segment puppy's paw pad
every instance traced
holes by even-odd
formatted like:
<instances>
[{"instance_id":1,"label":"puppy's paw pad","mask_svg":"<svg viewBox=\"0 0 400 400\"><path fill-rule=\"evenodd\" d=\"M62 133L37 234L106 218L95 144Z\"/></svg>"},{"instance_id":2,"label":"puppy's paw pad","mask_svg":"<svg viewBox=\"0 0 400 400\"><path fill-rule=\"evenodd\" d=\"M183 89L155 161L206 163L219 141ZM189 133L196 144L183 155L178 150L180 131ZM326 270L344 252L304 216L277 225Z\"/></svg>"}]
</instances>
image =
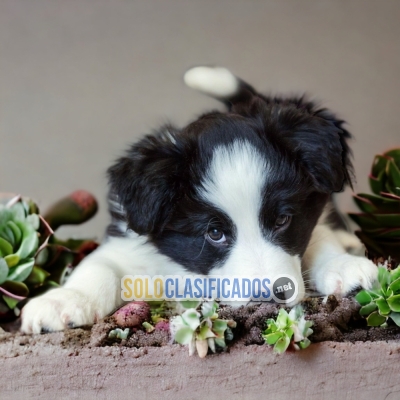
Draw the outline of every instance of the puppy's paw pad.
<instances>
[{"instance_id":1,"label":"puppy's paw pad","mask_svg":"<svg viewBox=\"0 0 400 400\"><path fill-rule=\"evenodd\" d=\"M21 316L22 320L21 331L27 333L35 333L58 331L65 329L70 326L79 326L92 323L94 322L95 312L89 299L81 294L71 290L60 288L49 291L44 295L33 299L23 308Z\"/></svg>"},{"instance_id":2,"label":"puppy's paw pad","mask_svg":"<svg viewBox=\"0 0 400 400\"><path fill-rule=\"evenodd\" d=\"M371 261L363 257L360 257L346 254L337 257L331 260L318 271L316 272L315 277L316 286L318 291L325 295L334 294L338 294L343 295L360 286L366 289L370 288L377 277L378 269Z\"/></svg>"}]
</instances>

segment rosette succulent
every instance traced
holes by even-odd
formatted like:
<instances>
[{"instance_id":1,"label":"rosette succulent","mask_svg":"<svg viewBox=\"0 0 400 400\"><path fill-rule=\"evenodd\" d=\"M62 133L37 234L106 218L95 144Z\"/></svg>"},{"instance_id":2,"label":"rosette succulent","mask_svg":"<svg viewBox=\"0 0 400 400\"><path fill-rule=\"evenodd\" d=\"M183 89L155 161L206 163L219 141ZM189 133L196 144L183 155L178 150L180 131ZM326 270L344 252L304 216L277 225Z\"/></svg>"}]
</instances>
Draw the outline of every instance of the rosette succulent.
<instances>
[{"instance_id":1,"label":"rosette succulent","mask_svg":"<svg viewBox=\"0 0 400 400\"><path fill-rule=\"evenodd\" d=\"M52 207L48 216L42 217L36 205L32 200L18 196L11 197L7 195L0 196L0 322L5 322L14 318L18 315L19 309L18 305L29 296L33 296L58 285L62 282L69 268L75 266L83 257L97 246L95 242L87 240L72 240L66 241L58 240L53 234L53 229L60 226L60 222L65 223L73 223L84 222L97 211L97 203L91 195L83 191L78 191L63 199ZM86 198L85 207L80 206L78 199ZM93 204L88 211L88 204L90 199Z\"/></svg>"},{"instance_id":2,"label":"rosette succulent","mask_svg":"<svg viewBox=\"0 0 400 400\"><path fill-rule=\"evenodd\" d=\"M378 279L374 287L370 290L362 290L354 297L361 304L360 315L365 317L369 326L386 326L389 317L397 326L400 326L400 267L390 271L384 266L380 266L378 269Z\"/></svg>"},{"instance_id":3,"label":"rosette succulent","mask_svg":"<svg viewBox=\"0 0 400 400\"><path fill-rule=\"evenodd\" d=\"M171 333L174 340L178 343L189 346L189 355L193 355L196 350L200 358L204 358L207 354L209 348L214 354L216 351L216 346L226 348L226 340L233 340L233 334L231 329L236 327L236 322L232 320L223 320L218 318L217 308L218 304L213 301L207 301L202 303L198 302L187 301L180 304L186 309L182 314L172 318L170 322Z\"/></svg>"},{"instance_id":4,"label":"rosette succulent","mask_svg":"<svg viewBox=\"0 0 400 400\"><path fill-rule=\"evenodd\" d=\"M370 186L373 194L366 194L362 193L354 196L355 202L363 213L349 213L350 217L360 226L361 230L356 232L357 236L364 242L371 254L378 256L400 258L400 149L393 149L381 155L376 155L374 160L369 178Z\"/></svg>"},{"instance_id":5,"label":"rosette succulent","mask_svg":"<svg viewBox=\"0 0 400 400\"><path fill-rule=\"evenodd\" d=\"M308 337L314 332L311 328L314 322L305 319L303 310L301 306L295 306L288 314L285 309L281 308L276 319L267 319L267 329L263 332L263 337L267 344L274 345L274 352L281 354L285 352L291 343L296 350L307 348L311 343Z\"/></svg>"}]
</instances>

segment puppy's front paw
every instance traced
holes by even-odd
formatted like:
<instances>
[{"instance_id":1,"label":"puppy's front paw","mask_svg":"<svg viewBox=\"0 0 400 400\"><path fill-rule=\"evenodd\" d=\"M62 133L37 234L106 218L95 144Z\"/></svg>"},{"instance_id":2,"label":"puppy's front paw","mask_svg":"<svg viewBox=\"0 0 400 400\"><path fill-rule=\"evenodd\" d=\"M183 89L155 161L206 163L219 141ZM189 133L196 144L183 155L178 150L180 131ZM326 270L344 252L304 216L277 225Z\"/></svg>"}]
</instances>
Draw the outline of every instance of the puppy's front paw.
<instances>
[{"instance_id":1,"label":"puppy's front paw","mask_svg":"<svg viewBox=\"0 0 400 400\"><path fill-rule=\"evenodd\" d=\"M85 296L74 290L61 288L50 290L50 291L43 295L33 299L23 308L21 314L22 322L21 331L25 333L37 333L63 330L69 327L75 327L93 323L96 316L96 311L91 301Z\"/></svg>"},{"instance_id":2,"label":"puppy's front paw","mask_svg":"<svg viewBox=\"0 0 400 400\"><path fill-rule=\"evenodd\" d=\"M369 289L377 278L378 268L369 260L363 257L355 256L348 254L343 254L329 261L315 272L314 277L314 282L317 290L324 295L335 294L339 294L344 295L359 286L363 287L365 289Z\"/></svg>"}]
</instances>

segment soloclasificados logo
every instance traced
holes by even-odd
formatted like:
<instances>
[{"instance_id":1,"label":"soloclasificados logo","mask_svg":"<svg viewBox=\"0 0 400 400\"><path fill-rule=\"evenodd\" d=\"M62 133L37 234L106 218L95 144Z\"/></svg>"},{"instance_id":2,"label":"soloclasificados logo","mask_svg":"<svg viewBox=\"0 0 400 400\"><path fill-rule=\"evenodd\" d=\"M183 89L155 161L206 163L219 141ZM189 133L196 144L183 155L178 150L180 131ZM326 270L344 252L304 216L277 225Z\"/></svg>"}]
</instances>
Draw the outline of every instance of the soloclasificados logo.
<instances>
[{"instance_id":1,"label":"soloclasificados logo","mask_svg":"<svg viewBox=\"0 0 400 400\"><path fill-rule=\"evenodd\" d=\"M277 276L272 279L260 276L247 277L239 276L217 276L189 275L185 276L175 275L162 276L136 275L125 275L121 281L121 296L122 300L127 301L139 300L150 301L169 300L170 301L212 299L227 301L275 301L279 303L289 303L295 299L298 294L298 286L294 278L288 275L281 275Z\"/></svg>"}]
</instances>

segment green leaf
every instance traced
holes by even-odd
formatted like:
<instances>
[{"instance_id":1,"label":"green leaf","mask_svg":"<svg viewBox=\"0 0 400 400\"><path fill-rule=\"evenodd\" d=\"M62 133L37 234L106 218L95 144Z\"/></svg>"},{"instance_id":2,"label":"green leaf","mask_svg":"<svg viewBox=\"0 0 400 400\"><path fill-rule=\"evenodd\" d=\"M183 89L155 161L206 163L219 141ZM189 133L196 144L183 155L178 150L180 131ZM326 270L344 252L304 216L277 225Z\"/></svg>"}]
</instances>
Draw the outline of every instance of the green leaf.
<instances>
[{"instance_id":1,"label":"green leaf","mask_svg":"<svg viewBox=\"0 0 400 400\"><path fill-rule=\"evenodd\" d=\"M38 236L36 232L31 225L18 222L17 225L21 229L22 233L22 241L20 246L16 254L22 259L30 256L37 250L38 246Z\"/></svg>"},{"instance_id":2,"label":"green leaf","mask_svg":"<svg viewBox=\"0 0 400 400\"><path fill-rule=\"evenodd\" d=\"M200 314L194 309L188 309L182 314L182 318L185 323L190 327L192 331L195 331L200 324Z\"/></svg>"},{"instance_id":3,"label":"green leaf","mask_svg":"<svg viewBox=\"0 0 400 400\"><path fill-rule=\"evenodd\" d=\"M185 301L181 301L180 304L186 309L192 309L190 308L196 309L200 303L200 301L196 301L186 300Z\"/></svg>"},{"instance_id":4,"label":"green leaf","mask_svg":"<svg viewBox=\"0 0 400 400\"><path fill-rule=\"evenodd\" d=\"M280 354L284 353L287 349L290 343L290 340L288 336L284 335L277 341L274 347L274 352Z\"/></svg>"},{"instance_id":5,"label":"green leaf","mask_svg":"<svg viewBox=\"0 0 400 400\"><path fill-rule=\"evenodd\" d=\"M184 345L185 345L189 344L192 340L194 332L190 327L183 327L179 329L175 334L174 340L178 343Z\"/></svg>"},{"instance_id":6,"label":"green leaf","mask_svg":"<svg viewBox=\"0 0 400 400\"><path fill-rule=\"evenodd\" d=\"M379 299L378 299L375 301L377 306L378 306L379 312L382 316L387 316L389 313L390 315L391 310L388 304L387 300L386 300L383 298ZM360 312L361 316L362 314L361 313L361 309ZM373 309L372 311L374 311Z\"/></svg>"},{"instance_id":7,"label":"green leaf","mask_svg":"<svg viewBox=\"0 0 400 400\"><path fill-rule=\"evenodd\" d=\"M387 239L400 239L400 228L385 228L381 229L372 231L366 231L367 235L368 234L376 240ZM400 203L399 201L399 205L400 207Z\"/></svg>"},{"instance_id":8,"label":"green leaf","mask_svg":"<svg viewBox=\"0 0 400 400\"><path fill-rule=\"evenodd\" d=\"M391 150L390 150L384 153L384 156L392 158L395 161L396 165L400 166L400 148L396 148Z\"/></svg>"},{"instance_id":9,"label":"green leaf","mask_svg":"<svg viewBox=\"0 0 400 400\"><path fill-rule=\"evenodd\" d=\"M361 305L364 306L369 304L372 300L371 296L370 295L367 290L361 290L355 297L356 301Z\"/></svg>"},{"instance_id":10,"label":"green leaf","mask_svg":"<svg viewBox=\"0 0 400 400\"><path fill-rule=\"evenodd\" d=\"M204 340L209 338L213 338L217 336L211 331L207 324L205 324L200 328L200 332L196 335L196 339L200 340Z\"/></svg>"},{"instance_id":11,"label":"green leaf","mask_svg":"<svg viewBox=\"0 0 400 400\"><path fill-rule=\"evenodd\" d=\"M383 167L383 169L379 171L378 175L375 175L374 173L369 176L369 182L372 192L378 195L385 189L386 177L385 170ZM385 167L386 165L387 159L386 161L385 159Z\"/></svg>"},{"instance_id":12,"label":"green leaf","mask_svg":"<svg viewBox=\"0 0 400 400\"><path fill-rule=\"evenodd\" d=\"M283 332L275 332L267 335L263 335L264 338L267 344L272 345L276 343L284 334Z\"/></svg>"},{"instance_id":13,"label":"green leaf","mask_svg":"<svg viewBox=\"0 0 400 400\"><path fill-rule=\"evenodd\" d=\"M276 319L276 324L279 330L280 329L284 329L288 326L289 322L289 318L288 314L285 309L281 308L279 311L278 316Z\"/></svg>"},{"instance_id":14,"label":"green leaf","mask_svg":"<svg viewBox=\"0 0 400 400\"><path fill-rule=\"evenodd\" d=\"M11 297L13 296L18 297L19 297L21 301L22 299L27 297L29 293L29 289L28 288L24 283L20 282L13 281L7 280L0 286L0 291L7 295Z\"/></svg>"},{"instance_id":15,"label":"green leaf","mask_svg":"<svg viewBox=\"0 0 400 400\"><path fill-rule=\"evenodd\" d=\"M18 221L22 222L25 221L26 216L23 204L20 202L18 202L11 207L11 211L13 216L14 221Z\"/></svg>"},{"instance_id":16,"label":"green leaf","mask_svg":"<svg viewBox=\"0 0 400 400\"><path fill-rule=\"evenodd\" d=\"M20 243L22 236L21 230L19 228L15 223L14 221L9 221L8 220L7 225L11 230L15 239L15 244L17 247L21 244Z\"/></svg>"},{"instance_id":17,"label":"green leaf","mask_svg":"<svg viewBox=\"0 0 400 400\"><path fill-rule=\"evenodd\" d=\"M374 217L378 223L380 227L385 226L383 227L394 228L398 228L400 225L400 214L396 213L393 213L389 214L374 214Z\"/></svg>"},{"instance_id":18,"label":"green leaf","mask_svg":"<svg viewBox=\"0 0 400 400\"><path fill-rule=\"evenodd\" d=\"M1 296L7 305L11 310L14 309L21 300L16 299L8 296L6 295Z\"/></svg>"},{"instance_id":19,"label":"green leaf","mask_svg":"<svg viewBox=\"0 0 400 400\"><path fill-rule=\"evenodd\" d=\"M12 247L13 248L15 247L16 243L15 237L11 228L7 225L3 227L3 236L4 234L6 235L6 239Z\"/></svg>"},{"instance_id":20,"label":"green leaf","mask_svg":"<svg viewBox=\"0 0 400 400\"><path fill-rule=\"evenodd\" d=\"M300 305L295 305L290 311L288 315L288 318L293 321L299 320L304 314L304 310L303 309Z\"/></svg>"},{"instance_id":21,"label":"green leaf","mask_svg":"<svg viewBox=\"0 0 400 400\"><path fill-rule=\"evenodd\" d=\"M397 268L391 271L391 275L392 283L393 283L398 279L400 278L400 264Z\"/></svg>"},{"instance_id":22,"label":"green leaf","mask_svg":"<svg viewBox=\"0 0 400 400\"><path fill-rule=\"evenodd\" d=\"M4 258L8 266L9 267L13 267L17 265L19 263L20 259L18 255L14 254L11 254L4 257Z\"/></svg>"},{"instance_id":23,"label":"green leaf","mask_svg":"<svg viewBox=\"0 0 400 400\"><path fill-rule=\"evenodd\" d=\"M227 341L229 341L233 340L234 336L232 329L231 329L228 324L228 326L224 333L224 336Z\"/></svg>"},{"instance_id":24,"label":"green leaf","mask_svg":"<svg viewBox=\"0 0 400 400\"><path fill-rule=\"evenodd\" d=\"M364 195L360 194L357 194L359 195L354 195L353 198L355 202L362 212L369 213L377 212L378 210L378 208L368 199L362 196Z\"/></svg>"},{"instance_id":25,"label":"green leaf","mask_svg":"<svg viewBox=\"0 0 400 400\"><path fill-rule=\"evenodd\" d=\"M366 316L370 314L377 309L377 307L376 303L372 302L362 307L361 308L359 312L361 316Z\"/></svg>"},{"instance_id":26,"label":"green leaf","mask_svg":"<svg viewBox=\"0 0 400 400\"><path fill-rule=\"evenodd\" d=\"M18 266L10 268L9 270L9 274L7 279L10 281L22 282L31 274L34 264L34 258L32 258L25 260L24 263L18 265Z\"/></svg>"},{"instance_id":27,"label":"green leaf","mask_svg":"<svg viewBox=\"0 0 400 400\"><path fill-rule=\"evenodd\" d=\"M212 317L216 311L218 306L214 301L207 301L203 303L201 307L201 312L204 318Z\"/></svg>"},{"instance_id":28,"label":"green leaf","mask_svg":"<svg viewBox=\"0 0 400 400\"><path fill-rule=\"evenodd\" d=\"M373 164L371 168L371 175L375 177L376 177L384 171L385 171L386 166L388 159L388 158L385 153L384 155L376 155L373 161Z\"/></svg>"},{"instance_id":29,"label":"green leaf","mask_svg":"<svg viewBox=\"0 0 400 400\"><path fill-rule=\"evenodd\" d=\"M379 212L383 213L398 212L400 208L399 198L398 200L393 194L390 194L390 197L384 196L384 192L379 195L361 193L353 196L355 202L363 212L369 213L372 212Z\"/></svg>"},{"instance_id":30,"label":"green leaf","mask_svg":"<svg viewBox=\"0 0 400 400\"><path fill-rule=\"evenodd\" d=\"M40 267L35 265L32 270L31 274L29 275L25 281L26 284L29 285L35 286L42 285L46 279L46 278L50 276L50 273L49 273Z\"/></svg>"},{"instance_id":31,"label":"green leaf","mask_svg":"<svg viewBox=\"0 0 400 400\"><path fill-rule=\"evenodd\" d=\"M218 347L224 348L226 347L226 343L224 339L222 338L215 338L214 341L215 345L220 346Z\"/></svg>"},{"instance_id":32,"label":"green leaf","mask_svg":"<svg viewBox=\"0 0 400 400\"><path fill-rule=\"evenodd\" d=\"M378 270L378 281L385 293L390 283L390 274L388 270L384 267L379 267Z\"/></svg>"},{"instance_id":33,"label":"green leaf","mask_svg":"<svg viewBox=\"0 0 400 400\"><path fill-rule=\"evenodd\" d=\"M291 328L287 328L285 331L286 335L290 338L288 339L291 339L294 333L293 329Z\"/></svg>"},{"instance_id":34,"label":"green leaf","mask_svg":"<svg viewBox=\"0 0 400 400\"><path fill-rule=\"evenodd\" d=\"M39 229L40 225L40 220L38 215L36 214L31 214L27 216L26 220L33 228L36 232Z\"/></svg>"},{"instance_id":35,"label":"green leaf","mask_svg":"<svg viewBox=\"0 0 400 400\"><path fill-rule=\"evenodd\" d=\"M41 266L45 264L48 260L49 256L49 253L48 246L47 246L43 248L35 255L35 264Z\"/></svg>"},{"instance_id":36,"label":"green leaf","mask_svg":"<svg viewBox=\"0 0 400 400\"><path fill-rule=\"evenodd\" d=\"M307 338L305 338L305 339L299 342L298 344L300 348L300 349L304 349L308 347L311 343L311 341Z\"/></svg>"},{"instance_id":37,"label":"green leaf","mask_svg":"<svg viewBox=\"0 0 400 400\"><path fill-rule=\"evenodd\" d=\"M389 285L389 289L391 289L395 294L398 291L400 291L400 278L399 278L395 280ZM391 273L391 279L395 278L394 277L393 273L392 275Z\"/></svg>"},{"instance_id":38,"label":"green leaf","mask_svg":"<svg viewBox=\"0 0 400 400\"><path fill-rule=\"evenodd\" d=\"M212 327L212 331L217 334L218 337L224 337L224 333L227 327L227 321L225 320L217 319L213 321Z\"/></svg>"},{"instance_id":39,"label":"green leaf","mask_svg":"<svg viewBox=\"0 0 400 400\"><path fill-rule=\"evenodd\" d=\"M388 304L391 310L396 312L400 312L400 294L396 295L394 295L388 298L387 301Z\"/></svg>"},{"instance_id":40,"label":"green leaf","mask_svg":"<svg viewBox=\"0 0 400 400\"><path fill-rule=\"evenodd\" d=\"M267 325L267 330L264 332L267 333L265 334L274 332L278 330L278 328L276 324L274 319L269 319L266 321Z\"/></svg>"},{"instance_id":41,"label":"green leaf","mask_svg":"<svg viewBox=\"0 0 400 400\"><path fill-rule=\"evenodd\" d=\"M367 321L368 326L379 326L383 324L386 320L386 317L381 316L377 311L375 311L368 316Z\"/></svg>"},{"instance_id":42,"label":"green leaf","mask_svg":"<svg viewBox=\"0 0 400 400\"><path fill-rule=\"evenodd\" d=\"M389 317L391 318L396 325L400 327L400 313L394 312L392 312Z\"/></svg>"},{"instance_id":43,"label":"green leaf","mask_svg":"<svg viewBox=\"0 0 400 400\"><path fill-rule=\"evenodd\" d=\"M150 333L154 331L155 329L155 327L146 321L142 323L142 325L145 329L147 333Z\"/></svg>"},{"instance_id":44,"label":"green leaf","mask_svg":"<svg viewBox=\"0 0 400 400\"><path fill-rule=\"evenodd\" d=\"M13 248L11 244L7 241L4 238L0 237L0 250L2 255L3 253L3 256L6 256L13 253Z\"/></svg>"},{"instance_id":45,"label":"green leaf","mask_svg":"<svg viewBox=\"0 0 400 400\"><path fill-rule=\"evenodd\" d=\"M396 165L393 160L389 160L386 166L386 173L388 177L388 184L394 187L400 187L400 171Z\"/></svg>"},{"instance_id":46,"label":"green leaf","mask_svg":"<svg viewBox=\"0 0 400 400\"><path fill-rule=\"evenodd\" d=\"M8 275L9 269L7 263L4 259L5 258L0 258L0 284L1 284L6 281Z\"/></svg>"}]
</instances>

